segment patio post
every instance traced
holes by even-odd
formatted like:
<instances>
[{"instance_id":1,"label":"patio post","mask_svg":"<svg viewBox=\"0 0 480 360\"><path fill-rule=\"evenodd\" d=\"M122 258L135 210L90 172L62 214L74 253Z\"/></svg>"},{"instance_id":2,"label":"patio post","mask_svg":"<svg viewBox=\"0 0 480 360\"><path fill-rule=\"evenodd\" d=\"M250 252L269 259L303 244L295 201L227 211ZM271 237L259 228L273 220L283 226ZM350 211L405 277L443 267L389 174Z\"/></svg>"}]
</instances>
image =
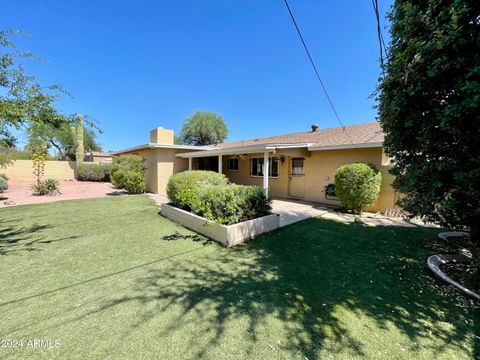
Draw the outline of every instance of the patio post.
<instances>
[{"instance_id":1,"label":"patio post","mask_svg":"<svg viewBox=\"0 0 480 360\"><path fill-rule=\"evenodd\" d=\"M218 173L222 174L223 172L222 165L223 167L223 157L224 156L220 155L218 157Z\"/></svg>"},{"instance_id":2,"label":"patio post","mask_svg":"<svg viewBox=\"0 0 480 360\"><path fill-rule=\"evenodd\" d=\"M192 157L189 157L188 160L188 170L191 171L192 171Z\"/></svg>"},{"instance_id":3,"label":"patio post","mask_svg":"<svg viewBox=\"0 0 480 360\"><path fill-rule=\"evenodd\" d=\"M263 169L263 188L264 188L266 193L268 194L269 177L269 152L267 151L264 152Z\"/></svg>"}]
</instances>

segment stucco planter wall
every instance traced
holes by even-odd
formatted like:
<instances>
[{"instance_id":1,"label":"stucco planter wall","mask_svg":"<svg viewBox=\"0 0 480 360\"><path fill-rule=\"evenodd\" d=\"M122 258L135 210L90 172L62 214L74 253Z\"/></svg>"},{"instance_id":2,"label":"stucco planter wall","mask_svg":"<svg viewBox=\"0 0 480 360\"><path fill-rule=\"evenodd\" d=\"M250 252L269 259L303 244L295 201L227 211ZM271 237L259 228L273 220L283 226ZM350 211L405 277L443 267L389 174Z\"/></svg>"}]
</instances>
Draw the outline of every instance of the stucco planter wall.
<instances>
[{"instance_id":1,"label":"stucco planter wall","mask_svg":"<svg viewBox=\"0 0 480 360\"><path fill-rule=\"evenodd\" d=\"M213 223L204 218L186 211L167 204L161 204L161 213L162 215L179 224L219 242L228 247L242 243L264 233L272 231L279 227L279 216L275 214L268 215L236 224L230 225L224 225Z\"/></svg>"}]
</instances>

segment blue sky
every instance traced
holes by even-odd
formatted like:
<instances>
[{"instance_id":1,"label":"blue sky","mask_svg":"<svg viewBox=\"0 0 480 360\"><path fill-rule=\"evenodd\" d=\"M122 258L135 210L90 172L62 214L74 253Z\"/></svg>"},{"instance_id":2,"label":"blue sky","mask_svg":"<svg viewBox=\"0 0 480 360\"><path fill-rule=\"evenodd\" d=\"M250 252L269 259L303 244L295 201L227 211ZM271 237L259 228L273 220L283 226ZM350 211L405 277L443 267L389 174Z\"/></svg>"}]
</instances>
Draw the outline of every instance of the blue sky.
<instances>
[{"instance_id":1,"label":"blue sky","mask_svg":"<svg viewBox=\"0 0 480 360\"><path fill-rule=\"evenodd\" d=\"M31 50L45 61L25 63L27 72L40 78L44 84L60 84L74 95L75 99L63 99L58 105L65 113L84 113L95 116L104 132L98 137L105 150L116 150L148 142L148 131L158 126L179 131L186 116L199 109L216 111L224 117L230 129L228 141L308 130L313 122L322 127L339 126L323 94L298 38L282 0L125 1L87 0L17 0L3 3L0 18L2 29L20 29L32 34L30 38L14 37L20 48ZM373 121L376 115L371 98L379 73L377 36L371 1L346 0L340 1L289 0L324 82L344 123L349 124ZM390 7L391 1L378 1L383 12Z\"/></svg>"}]
</instances>

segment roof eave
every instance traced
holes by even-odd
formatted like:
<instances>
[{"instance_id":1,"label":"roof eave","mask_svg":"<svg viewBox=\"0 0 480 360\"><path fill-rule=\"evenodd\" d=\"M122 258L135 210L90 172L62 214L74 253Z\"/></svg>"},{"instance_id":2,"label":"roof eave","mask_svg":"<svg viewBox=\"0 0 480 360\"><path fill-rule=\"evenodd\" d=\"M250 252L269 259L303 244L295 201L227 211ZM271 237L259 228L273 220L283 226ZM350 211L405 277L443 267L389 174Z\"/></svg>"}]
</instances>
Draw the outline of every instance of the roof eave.
<instances>
[{"instance_id":1,"label":"roof eave","mask_svg":"<svg viewBox=\"0 0 480 360\"><path fill-rule=\"evenodd\" d=\"M210 147L203 147L191 145L186 145L166 144L162 144L148 143L150 144L145 144L117 151L112 153L113 155L117 155L130 152L144 149L163 148L170 149L187 150L191 150L204 151L212 148Z\"/></svg>"},{"instance_id":2,"label":"roof eave","mask_svg":"<svg viewBox=\"0 0 480 360\"><path fill-rule=\"evenodd\" d=\"M359 143L349 144L327 145L322 145L312 146L308 147L309 151L335 150L347 149L368 148L379 148L383 147L383 142L371 142L367 143Z\"/></svg>"},{"instance_id":3,"label":"roof eave","mask_svg":"<svg viewBox=\"0 0 480 360\"><path fill-rule=\"evenodd\" d=\"M314 143L289 143L287 144L283 143L278 144L272 143L270 144L258 144L245 146L220 148L208 149L205 151L200 151L181 153L175 155L178 157L186 158L195 157L205 157L223 155L243 154L254 153L265 151L273 152L278 149L301 148L307 148Z\"/></svg>"}]
</instances>

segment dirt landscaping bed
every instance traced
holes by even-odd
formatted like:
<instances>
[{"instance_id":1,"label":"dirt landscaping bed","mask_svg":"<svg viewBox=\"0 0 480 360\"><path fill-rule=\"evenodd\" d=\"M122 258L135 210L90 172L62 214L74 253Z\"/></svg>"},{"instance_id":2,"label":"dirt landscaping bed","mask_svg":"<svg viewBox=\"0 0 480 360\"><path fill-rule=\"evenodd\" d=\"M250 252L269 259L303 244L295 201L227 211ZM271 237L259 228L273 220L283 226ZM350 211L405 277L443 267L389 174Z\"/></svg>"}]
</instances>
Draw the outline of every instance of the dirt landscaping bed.
<instances>
[{"instance_id":1,"label":"dirt landscaping bed","mask_svg":"<svg viewBox=\"0 0 480 360\"><path fill-rule=\"evenodd\" d=\"M119 195L126 194L123 190L115 189L110 183L90 182L71 180L61 180L59 186L61 194L53 196L36 196L32 195L31 187L33 180L9 180L9 189L4 193L0 194L0 207L4 207L16 205L42 203L52 202L64 200L91 198Z\"/></svg>"}]
</instances>

